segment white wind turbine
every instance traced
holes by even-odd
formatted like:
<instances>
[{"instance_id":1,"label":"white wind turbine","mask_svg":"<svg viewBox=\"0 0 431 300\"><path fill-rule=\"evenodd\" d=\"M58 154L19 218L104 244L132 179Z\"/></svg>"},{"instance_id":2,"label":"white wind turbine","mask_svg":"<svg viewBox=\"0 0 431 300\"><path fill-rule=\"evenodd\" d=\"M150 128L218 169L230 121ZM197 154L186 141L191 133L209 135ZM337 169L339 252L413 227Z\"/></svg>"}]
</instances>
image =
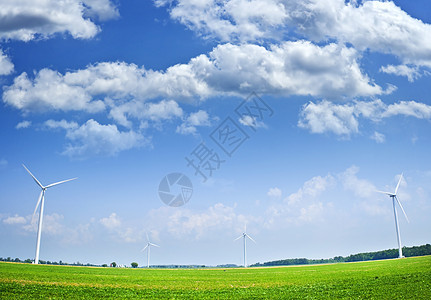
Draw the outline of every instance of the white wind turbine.
<instances>
[{"instance_id":1,"label":"white wind turbine","mask_svg":"<svg viewBox=\"0 0 431 300\"><path fill-rule=\"evenodd\" d=\"M44 207L45 193L46 189L47 189L56 185L77 179L78 178L74 178L50 184L46 186L43 186L36 178L26 167L23 163L23 166L26 170L32 177L37 184L42 190L38 199L38 201L35 208L32 219L33 220L36 213L36 211L40 203L40 209L38 227L37 237L36 250L34 264L38 264L39 262L39 257L40 243L42 226L43 216Z\"/></svg>"},{"instance_id":2,"label":"white wind turbine","mask_svg":"<svg viewBox=\"0 0 431 300\"><path fill-rule=\"evenodd\" d=\"M246 225L244 231L239 237L234 240L235 241L241 238L243 238L243 243L244 261L244 268L248 267L247 266L246 253L246 239L248 238L252 241L256 243L254 239L246 233Z\"/></svg>"},{"instance_id":3,"label":"white wind turbine","mask_svg":"<svg viewBox=\"0 0 431 300\"><path fill-rule=\"evenodd\" d=\"M155 244L150 242L149 240L148 233L147 235L147 242L146 246L140 251L145 251L146 248L147 250L147 268L149 268L150 262L150 250L151 246L159 247L161 247Z\"/></svg>"},{"instance_id":4,"label":"white wind turbine","mask_svg":"<svg viewBox=\"0 0 431 300\"><path fill-rule=\"evenodd\" d=\"M387 195L391 198L392 198L393 207L395 222L397 237L399 252L399 258L403 258L402 251L402 246L398 221L398 217L395 202L396 200L401 209L408 223L410 221L409 220L398 198L397 194L402 178L403 174L401 174L397 185L395 189L394 193L389 192L377 191L379 192Z\"/></svg>"}]
</instances>

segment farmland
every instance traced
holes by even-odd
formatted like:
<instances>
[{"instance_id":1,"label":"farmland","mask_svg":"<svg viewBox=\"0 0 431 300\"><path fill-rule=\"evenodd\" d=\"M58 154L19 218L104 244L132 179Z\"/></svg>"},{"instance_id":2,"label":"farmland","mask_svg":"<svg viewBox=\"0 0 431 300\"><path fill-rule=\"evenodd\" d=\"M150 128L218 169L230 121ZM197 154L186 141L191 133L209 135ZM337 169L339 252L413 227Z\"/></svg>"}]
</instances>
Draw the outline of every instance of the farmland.
<instances>
[{"instance_id":1,"label":"farmland","mask_svg":"<svg viewBox=\"0 0 431 300\"><path fill-rule=\"evenodd\" d=\"M58 299L71 298L147 298L188 299L192 298L225 299L298 298L340 298L431 299L431 256L422 256L403 259L322 265L238 269L136 269L102 268L20 264L16 263L0 263L0 299L54 298Z\"/></svg>"}]
</instances>

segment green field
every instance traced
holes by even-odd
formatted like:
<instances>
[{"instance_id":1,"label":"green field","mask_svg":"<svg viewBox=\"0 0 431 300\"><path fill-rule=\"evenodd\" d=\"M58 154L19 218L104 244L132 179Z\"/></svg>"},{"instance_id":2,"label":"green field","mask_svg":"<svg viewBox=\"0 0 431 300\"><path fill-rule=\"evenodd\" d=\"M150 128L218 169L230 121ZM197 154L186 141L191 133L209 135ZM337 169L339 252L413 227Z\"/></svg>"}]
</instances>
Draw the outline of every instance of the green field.
<instances>
[{"instance_id":1,"label":"green field","mask_svg":"<svg viewBox=\"0 0 431 300\"><path fill-rule=\"evenodd\" d=\"M267 298L271 299L282 298L294 299L315 298L345 298L358 299L362 298L389 299L431 299L431 256L391 260L336 264L264 268L230 269L136 269L102 268L0 263L0 299L11 299L48 298L55 299L76 298L80 299L105 298L146 298L191 299L195 298L220 299L258 299Z\"/></svg>"}]
</instances>

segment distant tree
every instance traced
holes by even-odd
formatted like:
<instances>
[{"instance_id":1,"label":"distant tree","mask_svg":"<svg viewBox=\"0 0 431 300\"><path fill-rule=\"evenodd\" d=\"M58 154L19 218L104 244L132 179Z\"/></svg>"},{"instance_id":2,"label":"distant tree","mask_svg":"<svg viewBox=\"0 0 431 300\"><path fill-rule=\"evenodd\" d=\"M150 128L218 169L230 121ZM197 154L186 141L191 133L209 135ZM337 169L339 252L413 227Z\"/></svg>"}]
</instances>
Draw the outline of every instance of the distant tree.
<instances>
[{"instance_id":1,"label":"distant tree","mask_svg":"<svg viewBox=\"0 0 431 300\"><path fill-rule=\"evenodd\" d=\"M112 267L116 267L117 266L116 262L113 262L109 265Z\"/></svg>"},{"instance_id":2,"label":"distant tree","mask_svg":"<svg viewBox=\"0 0 431 300\"><path fill-rule=\"evenodd\" d=\"M106 264L102 264L102 267L108 267L108 265Z\"/></svg>"},{"instance_id":3,"label":"distant tree","mask_svg":"<svg viewBox=\"0 0 431 300\"><path fill-rule=\"evenodd\" d=\"M132 262L131 264L132 268L137 268L138 267L138 263L136 262Z\"/></svg>"}]
</instances>

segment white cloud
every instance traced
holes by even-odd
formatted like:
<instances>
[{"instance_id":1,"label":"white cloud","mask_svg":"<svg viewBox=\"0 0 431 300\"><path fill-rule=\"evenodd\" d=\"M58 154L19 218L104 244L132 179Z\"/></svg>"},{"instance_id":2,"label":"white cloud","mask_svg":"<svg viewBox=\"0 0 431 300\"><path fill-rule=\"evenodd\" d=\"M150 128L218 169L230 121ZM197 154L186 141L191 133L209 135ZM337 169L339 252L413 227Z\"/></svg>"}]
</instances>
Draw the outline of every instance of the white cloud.
<instances>
[{"instance_id":1,"label":"white cloud","mask_svg":"<svg viewBox=\"0 0 431 300\"><path fill-rule=\"evenodd\" d=\"M359 167L352 166L341 172L324 176L316 176L307 181L295 192L286 197L283 203L278 203L267 208L265 214L265 227L270 228L291 225L299 226L310 223L326 222L335 212L337 215L345 213L344 209L347 206L360 210L370 215L384 215L390 212L385 202L379 199L376 187L370 181L358 177ZM341 201L335 199L344 199L340 202L336 203L332 201Z\"/></svg>"},{"instance_id":2,"label":"white cloud","mask_svg":"<svg viewBox=\"0 0 431 300\"><path fill-rule=\"evenodd\" d=\"M332 204L322 199L322 195L336 185L337 181L332 175L328 174L327 176L316 176L305 182L297 192L291 194L284 199L283 203L279 203L269 206L266 210L265 227L270 228L275 226L276 227L288 224L303 225L301 224L319 222L323 220L323 212L332 206Z\"/></svg>"},{"instance_id":3,"label":"white cloud","mask_svg":"<svg viewBox=\"0 0 431 300\"><path fill-rule=\"evenodd\" d=\"M216 232L221 232L225 233L235 229L238 232L243 229L245 224L249 224L262 221L260 217L256 217L248 215L238 214L236 211L236 205L230 206L221 203L217 203L204 210L197 211L184 208L173 208L164 207L154 210L149 213L147 218L149 226L153 228L157 228L157 231L165 231L177 238L181 238L186 237L196 239L202 239L208 234Z\"/></svg>"},{"instance_id":4,"label":"white cloud","mask_svg":"<svg viewBox=\"0 0 431 300\"><path fill-rule=\"evenodd\" d=\"M268 192L267 191L267 195L271 197L275 197L277 198L281 197L282 193L282 192L279 188L275 187L274 188L270 188Z\"/></svg>"},{"instance_id":5,"label":"white cloud","mask_svg":"<svg viewBox=\"0 0 431 300\"><path fill-rule=\"evenodd\" d=\"M313 133L320 133L331 132L337 135L349 136L350 134L358 132L358 122L354 114L354 107L351 105L337 105L327 101L323 101L317 104L311 102L303 106L298 124L299 127L308 129Z\"/></svg>"},{"instance_id":6,"label":"white cloud","mask_svg":"<svg viewBox=\"0 0 431 300\"><path fill-rule=\"evenodd\" d=\"M304 184L297 192L290 195L285 199L289 205L293 205L297 204L301 202L308 201L315 198L330 187L334 185L335 181L332 175L328 175L324 177L317 176L305 182Z\"/></svg>"},{"instance_id":7,"label":"white cloud","mask_svg":"<svg viewBox=\"0 0 431 300\"><path fill-rule=\"evenodd\" d=\"M84 0L83 2L86 8L85 15L86 16L92 17L96 17L103 21L111 19L118 18L119 16L119 12L115 5L109 0Z\"/></svg>"},{"instance_id":8,"label":"white cloud","mask_svg":"<svg viewBox=\"0 0 431 300\"><path fill-rule=\"evenodd\" d=\"M377 95L384 92L380 87L371 82L367 76L361 72L358 62L358 54L353 48L332 44L321 47L306 41L297 41L284 43L268 48L251 44L238 45L226 44L217 46L207 55L201 55L190 60L189 64L179 64L168 68L165 72L149 70L121 62L102 63L91 65L84 69L62 74L50 69L43 69L37 72L34 79L30 79L26 73L19 75L11 86L5 88L3 95L4 102L25 112L30 112L40 110L101 112L107 107L111 108L110 116L125 126L131 126L125 115L133 116L147 99L163 98L180 100L197 98L201 99L218 95L247 94L252 90L260 93L280 95L309 95L321 97L344 97ZM158 104L171 104L172 100ZM154 108L150 104L148 110Z\"/></svg>"},{"instance_id":9,"label":"white cloud","mask_svg":"<svg viewBox=\"0 0 431 300\"><path fill-rule=\"evenodd\" d=\"M263 122L256 119L258 118L248 115L244 115L238 120L240 124L254 128L267 128L266 124Z\"/></svg>"},{"instance_id":10,"label":"white cloud","mask_svg":"<svg viewBox=\"0 0 431 300\"><path fill-rule=\"evenodd\" d=\"M413 101L403 101L388 105L384 104L381 100L365 101L354 101L348 104L335 104L328 101L324 100L318 103L311 102L303 106L298 123L298 126L309 130L313 133L324 133L331 132L337 135L349 137L352 134L359 133L359 118L361 117L372 121L377 122L383 119L399 115L414 117L420 119L431 119L431 106L426 104ZM376 141L382 141L383 136L380 134L374 134L373 137Z\"/></svg>"},{"instance_id":11,"label":"white cloud","mask_svg":"<svg viewBox=\"0 0 431 300\"><path fill-rule=\"evenodd\" d=\"M44 124L50 128L61 128L66 130L66 138L71 142L64 151L63 154L74 157L84 157L90 155L114 155L119 152L141 146L146 144L147 140L140 134L131 130L129 131L119 131L116 125L111 124L107 125L100 124L96 121L91 119L80 126L74 122L48 120Z\"/></svg>"},{"instance_id":12,"label":"white cloud","mask_svg":"<svg viewBox=\"0 0 431 300\"><path fill-rule=\"evenodd\" d=\"M359 6L356 1L332 0L310 0L306 1L298 0L227 0L223 1L213 0L200 1L186 0L155 0L156 6L168 6L171 18L178 21L204 37L214 37L225 42L252 42L280 40L290 37L297 38L297 34L318 42L324 42L330 39L335 39L341 44L349 43L361 51L368 49L374 51L396 55L404 63L427 66L431 67L431 43L429 37L431 33L431 25L423 22L410 16L391 1L363 1Z\"/></svg>"},{"instance_id":13,"label":"white cloud","mask_svg":"<svg viewBox=\"0 0 431 300\"><path fill-rule=\"evenodd\" d=\"M376 131L371 136L370 138L374 140L378 143L384 143L385 141L385 135Z\"/></svg>"},{"instance_id":14,"label":"white cloud","mask_svg":"<svg viewBox=\"0 0 431 300\"><path fill-rule=\"evenodd\" d=\"M25 224L27 221L24 217L16 215L12 217L9 217L3 220L4 223L7 224L11 225L16 224Z\"/></svg>"},{"instance_id":15,"label":"white cloud","mask_svg":"<svg viewBox=\"0 0 431 300\"><path fill-rule=\"evenodd\" d=\"M12 73L14 69L14 65L13 64L7 56L3 53L2 49L0 49L0 75L8 75Z\"/></svg>"},{"instance_id":16,"label":"white cloud","mask_svg":"<svg viewBox=\"0 0 431 300\"><path fill-rule=\"evenodd\" d=\"M3 101L7 104L11 105L26 112L30 112L44 110L64 111L75 110L81 110L91 112L99 112L104 110L105 106L103 102L99 100L92 100L90 96L85 92L81 86L70 84L67 79L57 72L47 69L43 69L37 73L35 80L30 80L25 72L14 79L13 85L6 88L3 94Z\"/></svg>"},{"instance_id":17,"label":"white cloud","mask_svg":"<svg viewBox=\"0 0 431 300\"><path fill-rule=\"evenodd\" d=\"M16 125L15 129L16 128L17 129L21 129L30 127L32 122L27 120L25 120L20 122Z\"/></svg>"},{"instance_id":18,"label":"white cloud","mask_svg":"<svg viewBox=\"0 0 431 300\"><path fill-rule=\"evenodd\" d=\"M209 54L210 61L202 65L206 66L207 74L206 82L214 90L226 93L247 93L251 90L261 94L268 94L288 96L293 95L309 95L319 97L327 97L336 98L356 96L368 96L384 93L380 86L373 84L369 79L360 69L358 62L359 55L355 49L333 44L320 47L307 41L295 41L293 42L284 42L279 45L273 45L267 49L262 46L247 44L238 46L230 44L220 45Z\"/></svg>"},{"instance_id":19,"label":"white cloud","mask_svg":"<svg viewBox=\"0 0 431 300\"><path fill-rule=\"evenodd\" d=\"M44 214L43 219L43 232L44 234L55 235L60 235L64 233L65 232L65 228L63 224L61 224L61 222L64 218L64 216L56 213L52 213L54 214ZM33 218L29 216L30 217L26 217L26 220L30 219L32 220L27 223L23 223L23 229L28 232L36 232L37 230L38 225L37 218Z\"/></svg>"},{"instance_id":20,"label":"white cloud","mask_svg":"<svg viewBox=\"0 0 431 300\"><path fill-rule=\"evenodd\" d=\"M388 66L383 66L380 68L380 72L397 75L398 76L403 76L407 77L408 81L411 82L421 77L422 75L419 71L417 67L410 67L406 65L400 65L396 66L392 65L386 65Z\"/></svg>"},{"instance_id":21,"label":"white cloud","mask_svg":"<svg viewBox=\"0 0 431 300\"><path fill-rule=\"evenodd\" d=\"M163 120L170 119L174 117L181 117L183 113L182 109L179 107L178 103L172 100L166 101L167 100L163 100L158 103L151 103L147 104L144 111L144 115L151 120L155 121L159 120Z\"/></svg>"},{"instance_id":22,"label":"white cloud","mask_svg":"<svg viewBox=\"0 0 431 300\"><path fill-rule=\"evenodd\" d=\"M177 127L176 131L177 133L186 134L196 134L197 130L196 126L197 127L202 126L210 126L211 124L211 120L207 112L203 110L198 111L190 114L182 124Z\"/></svg>"},{"instance_id":23,"label":"white cloud","mask_svg":"<svg viewBox=\"0 0 431 300\"><path fill-rule=\"evenodd\" d=\"M364 198L369 198L375 195L376 187L370 182L364 179L360 179L356 176L359 171L359 167L353 166L338 175L340 180L342 183L344 188L349 191L353 192L356 196Z\"/></svg>"},{"instance_id":24,"label":"white cloud","mask_svg":"<svg viewBox=\"0 0 431 300\"><path fill-rule=\"evenodd\" d=\"M63 119L64 120L59 121L51 120L51 119L44 122L44 125L51 129L61 128L62 129L69 130L76 129L79 127L78 123L74 122L69 122Z\"/></svg>"},{"instance_id":25,"label":"white cloud","mask_svg":"<svg viewBox=\"0 0 431 300\"><path fill-rule=\"evenodd\" d=\"M171 6L170 13L172 18L182 23L199 34L206 36L212 36L225 41L229 41L236 40L245 41L270 38L278 33L276 29L284 23L288 16L285 7L277 0L254 0L250 1L242 0L219 1L215 0L203 1L177 0L179 1L161 0L154 1L158 6L167 5Z\"/></svg>"},{"instance_id":26,"label":"white cloud","mask_svg":"<svg viewBox=\"0 0 431 300\"><path fill-rule=\"evenodd\" d=\"M121 222L119 218L117 217L116 213L112 213L109 217L103 218L102 218L98 221L105 227L111 230L117 228L121 226Z\"/></svg>"},{"instance_id":27,"label":"white cloud","mask_svg":"<svg viewBox=\"0 0 431 300\"><path fill-rule=\"evenodd\" d=\"M401 101L401 102L389 105L386 110L382 115L382 117L389 117L399 115L409 116L414 117L420 119L431 119L431 106L423 103L419 103L414 101Z\"/></svg>"},{"instance_id":28,"label":"white cloud","mask_svg":"<svg viewBox=\"0 0 431 300\"><path fill-rule=\"evenodd\" d=\"M114 5L108 0L84 0L86 1L72 0L59 1L53 0L24 0L16 1L0 0L0 39L6 40L13 39L27 41L37 38L48 38L54 34L59 33L69 33L73 38L86 39L94 37L101 29L87 17L97 17L102 20L106 20L118 16L118 12Z\"/></svg>"}]
</instances>

